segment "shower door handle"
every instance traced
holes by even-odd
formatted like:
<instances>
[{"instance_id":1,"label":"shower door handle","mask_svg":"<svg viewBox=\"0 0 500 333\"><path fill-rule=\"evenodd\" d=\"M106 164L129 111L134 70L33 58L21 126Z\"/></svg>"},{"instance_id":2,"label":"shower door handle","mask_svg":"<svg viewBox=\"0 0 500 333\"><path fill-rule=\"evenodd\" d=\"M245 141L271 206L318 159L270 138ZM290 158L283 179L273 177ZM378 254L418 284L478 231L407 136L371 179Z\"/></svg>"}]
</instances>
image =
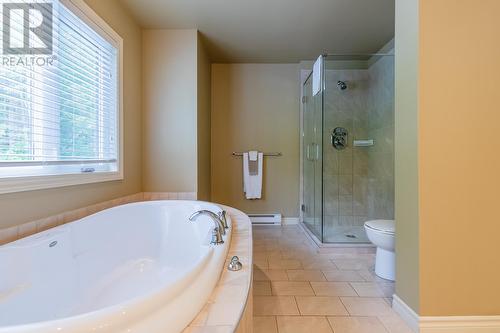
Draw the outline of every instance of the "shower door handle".
<instances>
[{"instance_id":1,"label":"shower door handle","mask_svg":"<svg viewBox=\"0 0 500 333\"><path fill-rule=\"evenodd\" d=\"M311 161L315 161L319 160L319 156L320 152L319 151L320 146L317 144L313 143L306 146L306 160ZM315 156L311 157L311 151L313 148L314 147L315 149Z\"/></svg>"},{"instance_id":2,"label":"shower door handle","mask_svg":"<svg viewBox=\"0 0 500 333\"><path fill-rule=\"evenodd\" d=\"M309 161L313 161L315 160L314 157L310 156L313 154L311 154L312 146L314 146L314 142L313 144L308 144L306 147L306 159Z\"/></svg>"}]
</instances>

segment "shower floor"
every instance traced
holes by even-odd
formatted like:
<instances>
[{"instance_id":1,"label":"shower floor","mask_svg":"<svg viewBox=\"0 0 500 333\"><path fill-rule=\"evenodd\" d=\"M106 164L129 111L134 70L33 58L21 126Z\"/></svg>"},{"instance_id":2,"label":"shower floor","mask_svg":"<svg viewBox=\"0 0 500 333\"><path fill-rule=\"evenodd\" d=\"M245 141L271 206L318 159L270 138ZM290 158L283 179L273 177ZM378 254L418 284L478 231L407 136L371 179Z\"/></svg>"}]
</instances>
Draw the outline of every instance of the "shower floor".
<instances>
[{"instance_id":1,"label":"shower floor","mask_svg":"<svg viewBox=\"0 0 500 333\"><path fill-rule=\"evenodd\" d=\"M371 242L367 238L364 226L335 226L335 227L324 228L323 241L325 243L367 243Z\"/></svg>"},{"instance_id":2,"label":"shower floor","mask_svg":"<svg viewBox=\"0 0 500 333\"><path fill-rule=\"evenodd\" d=\"M329 225L323 228L323 243L348 243L352 244L361 243L370 243L365 231L364 226L347 226L333 225ZM306 219L303 224L315 235L321 235L321 221L318 219Z\"/></svg>"}]
</instances>

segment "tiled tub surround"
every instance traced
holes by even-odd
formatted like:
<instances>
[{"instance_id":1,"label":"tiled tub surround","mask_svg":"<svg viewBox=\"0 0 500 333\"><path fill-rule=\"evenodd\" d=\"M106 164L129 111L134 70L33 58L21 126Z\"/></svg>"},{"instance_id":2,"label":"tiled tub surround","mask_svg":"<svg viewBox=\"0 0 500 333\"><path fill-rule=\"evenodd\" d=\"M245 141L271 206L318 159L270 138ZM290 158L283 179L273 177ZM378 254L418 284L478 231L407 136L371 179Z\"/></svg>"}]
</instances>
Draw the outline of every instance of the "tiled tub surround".
<instances>
[{"instance_id":1,"label":"tiled tub surround","mask_svg":"<svg viewBox=\"0 0 500 333\"><path fill-rule=\"evenodd\" d=\"M260 333L260 331L253 329L253 295L252 290L253 254L252 229L250 220L247 215L236 209L221 205L229 214L233 222L232 237L226 263L218 283L209 300L204 308L183 333ZM243 266L242 270L234 272L227 269L230 259L234 256L238 256Z\"/></svg>"},{"instance_id":2,"label":"tiled tub surround","mask_svg":"<svg viewBox=\"0 0 500 333\"><path fill-rule=\"evenodd\" d=\"M391 298L394 291L394 283L378 278L373 272L375 248L318 248L302 230L299 226L254 226L253 240L254 266L254 332L265 333L413 333L391 307Z\"/></svg>"},{"instance_id":3,"label":"tiled tub surround","mask_svg":"<svg viewBox=\"0 0 500 333\"><path fill-rule=\"evenodd\" d=\"M243 213L230 207L222 206L227 211L231 218L233 224L231 242L223 271L217 285L205 306L199 314L183 332L225 332L252 333L252 313L253 309L252 294L252 232L250 219ZM16 227L0 230L0 235L3 243L7 243L53 227L79 219L105 209L124 204L133 202L153 200L190 200L196 197L196 193L156 193L144 192L116 199L35 221ZM229 272L226 267L233 255L238 256L243 264L243 270L236 272Z\"/></svg>"},{"instance_id":4,"label":"tiled tub surround","mask_svg":"<svg viewBox=\"0 0 500 333\"><path fill-rule=\"evenodd\" d=\"M188 192L141 192L130 195L99 203L51 216L8 228L0 229L0 245L14 241L51 228L60 225L77 220L100 211L120 205L133 202L153 200L196 200L196 193Z\"/></svg>"},{"instance_id":5,"label":"tiled tub surround","mask_svg":"<svg viewBox=\"0 0 500 333\"><path fill-rule=\"evenodd\" d=\"M393 57L382 57L367 69L326 70L326 83L324 119L324 164L323 168L324 178L324 242L350 242L344 234L352 234L356 236L356 241L368 242L363 227L364 222L371 219L394 219L394 84ZM349 144L345 150L337 150L332 147L330 136L335 127L345 127L349 134ZM375 145L370 147L352 147L353 139L375 139ZM345 81L348 87L346 90L337 89L338 80Z\"/></svg>"}]
</instances>

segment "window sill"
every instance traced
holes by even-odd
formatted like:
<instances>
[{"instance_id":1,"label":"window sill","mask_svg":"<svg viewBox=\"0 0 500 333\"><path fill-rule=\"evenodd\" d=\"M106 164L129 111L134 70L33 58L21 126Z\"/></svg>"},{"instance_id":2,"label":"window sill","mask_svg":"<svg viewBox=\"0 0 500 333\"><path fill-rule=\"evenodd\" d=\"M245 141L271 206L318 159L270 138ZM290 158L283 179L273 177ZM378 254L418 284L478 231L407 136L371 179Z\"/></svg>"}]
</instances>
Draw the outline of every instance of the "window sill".
<instances>
[{"instance_id":1,"label":"window sill","mask_svg":"<svg viewBox=\"0 0 500 333\"><path fill-rule=\"evenodd\" d=\"M0 179L0 194L12 193L46 189L69 186L95 183L122 180L124 179L123 172L118 171L116 172L106 172L87 174L69 174L63 175L41 176L21 177Z\"/></svg>"}]
</instances>

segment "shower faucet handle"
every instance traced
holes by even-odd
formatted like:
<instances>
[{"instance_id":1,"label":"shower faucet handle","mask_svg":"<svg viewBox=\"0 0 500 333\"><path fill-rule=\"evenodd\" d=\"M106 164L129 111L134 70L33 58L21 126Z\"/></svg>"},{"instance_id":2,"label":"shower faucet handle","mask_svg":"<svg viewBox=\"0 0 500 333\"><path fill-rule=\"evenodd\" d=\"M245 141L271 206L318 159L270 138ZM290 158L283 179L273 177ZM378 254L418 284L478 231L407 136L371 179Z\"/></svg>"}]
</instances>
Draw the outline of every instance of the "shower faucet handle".
<instances>
[{"instance_id":1,"label":"shower faucet handle","mask_svg":"<svg viewBox=\"0 0 500 333\"><path fill-rule=\"evenodd\" d=\"M338 150L342 150L346 148L348 139L348 130L342 127L338 127L333 130L332 136L331 134L331 142L333 147Z\"/></svg>"}]
</instances>

